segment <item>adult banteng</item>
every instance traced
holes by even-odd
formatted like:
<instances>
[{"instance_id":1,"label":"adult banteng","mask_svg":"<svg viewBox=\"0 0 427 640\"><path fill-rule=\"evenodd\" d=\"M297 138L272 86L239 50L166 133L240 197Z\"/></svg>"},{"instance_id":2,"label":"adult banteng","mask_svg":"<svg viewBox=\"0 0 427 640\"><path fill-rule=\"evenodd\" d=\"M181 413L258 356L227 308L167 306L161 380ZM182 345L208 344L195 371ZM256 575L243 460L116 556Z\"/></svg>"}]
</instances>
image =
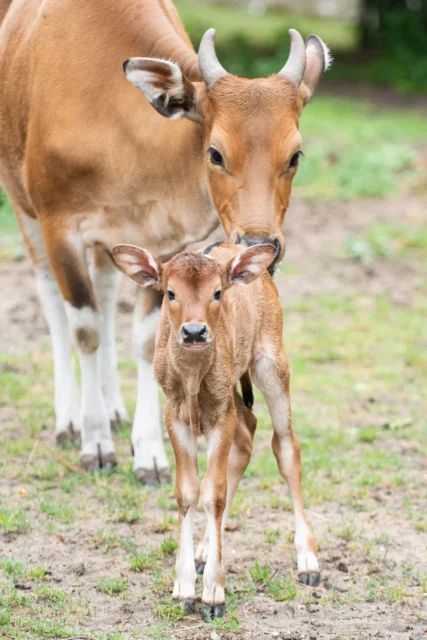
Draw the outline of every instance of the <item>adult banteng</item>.
<instances>
[{"instance_id":1,"label":"adult banteng","mask_svg":"<svg viewBox=\"0 0 427 640\"><path fill-rule=\"evenodd\" d=\"M245 80L227 73L216 58L212 29L204 35L197 56L170 0L0 0L0 19L10 3L0 29L0 182L10 197L34 265L39 293L51 334L55 372L56 439L63 442L71 429L81 430L83 466L93 470L116 463L110 422L127 419L116 371L114 312L120 276L109 256L112 246L121 242L142 245L164 260L190 243L204 239L220 221L232 242L247 243L274 242L277 262L285 252L282 226L300 153L299 117L330 60L321 39L311 35L305 43L297 31L291 31L291 53L281 72L267 79ZM135 474L145 483L168 478L168 466L161 435L157 394L152 368L153 339L158 319L158 295L140 291L135 310L134 339L138 368L138 397L132 435ZM71 363L71 340L78 350L81 372L81 402ZM93 269L90 275L86 257L86 248L95 247Z\"/></svg>"}]
</instances>

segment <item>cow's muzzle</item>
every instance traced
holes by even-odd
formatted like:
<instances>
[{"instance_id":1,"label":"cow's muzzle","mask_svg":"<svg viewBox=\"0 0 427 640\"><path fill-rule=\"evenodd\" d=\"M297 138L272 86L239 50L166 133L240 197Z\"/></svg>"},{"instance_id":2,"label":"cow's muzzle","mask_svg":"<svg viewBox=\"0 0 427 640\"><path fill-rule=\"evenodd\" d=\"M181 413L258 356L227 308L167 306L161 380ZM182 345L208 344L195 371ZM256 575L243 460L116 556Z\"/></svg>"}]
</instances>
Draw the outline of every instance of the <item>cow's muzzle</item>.
<instances>
[{"instance_id":1,"label":"cow's muzzle","mask_svg":"<svg viewBox=\"0 0 427 640\"><path fill-rule=\"evenodd\" d=\"M248 247L261 244L270 244L274 246L276 250L275 256L268 269L269 273L272 275L274 275L281 253L282 249L280 241L276 237L276 239L265 238L261 237L243 237L237 236L235 244L242 245Z\"/></svg>"}]
</instances>

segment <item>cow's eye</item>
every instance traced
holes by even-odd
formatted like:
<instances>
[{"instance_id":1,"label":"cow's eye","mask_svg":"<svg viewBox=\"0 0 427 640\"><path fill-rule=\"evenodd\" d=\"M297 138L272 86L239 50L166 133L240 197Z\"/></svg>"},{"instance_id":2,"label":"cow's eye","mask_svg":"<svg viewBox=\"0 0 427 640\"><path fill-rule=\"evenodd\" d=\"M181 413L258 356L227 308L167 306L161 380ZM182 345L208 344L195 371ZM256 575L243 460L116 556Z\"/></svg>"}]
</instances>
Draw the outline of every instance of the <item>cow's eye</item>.
<instances>
[{"instance_id":1,"label":"cow's eye","mask_svg":"<svg viewBox=\"0 0 427 640\"><path fill-rule=\"evenodd\" d=\"M214 300L218 301L221 300L222 295L222 291L220 290L219 290L215 292L214 296Z\"/></svg>"},{"instance_id":2,"label":"cow's eye","mask_svg":"<svg viewBox=\"0 0 427 640\"><path fill-rule=\"evenodd\" d=\"M302 151L300 150L296 152L292 157L289 164L290 168L292 168L298 166L300 157L301 157L302 153Z\"/></svg>"},{"instance_id":3,"label":"cow's eye","mask_svg":"<svg viewBox=\"0 0 427 640\"><path fill-rule=\"evenodd\" d=\"M219 151L213 147L210 147L208 151L212 164L219 166L224 167L224 161L223 157Z\"/></svg>"},{"instance_id":4,"label":"cow's eye","mask_svg":"<svg viewBox=\"0 0 427 640\"><path fill-rule=\"evenodd\" d=\"M176 298L175 294L170 290L168 290L167 293L169 301L174 301Z\"/></svg>"}]
</instances>

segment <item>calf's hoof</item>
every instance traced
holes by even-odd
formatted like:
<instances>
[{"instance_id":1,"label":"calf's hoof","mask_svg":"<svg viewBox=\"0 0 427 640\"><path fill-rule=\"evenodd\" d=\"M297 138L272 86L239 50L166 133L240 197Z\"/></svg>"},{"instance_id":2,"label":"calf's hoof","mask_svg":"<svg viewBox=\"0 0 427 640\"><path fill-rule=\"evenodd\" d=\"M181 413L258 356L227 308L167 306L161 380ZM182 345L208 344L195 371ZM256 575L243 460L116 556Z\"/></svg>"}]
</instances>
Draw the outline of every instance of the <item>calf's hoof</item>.
<instances>
[{"instance_id":1,"label":"calf's hoof","mask_svg":"<svg viewBox=\"0 0 427 640\"><path fill-rule=\"evenodd\" d=\"M72 422L70 422L67 429L63 431L58 432L56 435L56 446L64 446L70 443L74 443L80 439L80 431L76 430Z\"/></svg>"},{"instance_id":2,"label":"calf's hoof","mask_svg":"<svg viewBox=\"0 0 427 640\"><path fill-rule=\"evenodd\" d=\"M134 474L137 480L143 485L155 487L165 484L171 484L172 480L171 475L168 468L160 469L148 469L138 468L134 470Z\"/></svg>"},{"instance_id":3,"label":"calf's hoof","mask_svg":"<svg viewBox=\"0 0 427 640\"><path fill-rule=\"evenodd\" d=\"M203 562L197 562L196 565L196 573L199 575L203 575L206 564L206 563L202 561Z\"/></svg>"},{"instance_id":4,"label":"calf's hoof","mask_svg":"<svg viewBox=\"0 0 427 640\"><path fill-rule=\"evenodd\" d=\"M200 606L200 611L201 617L203 621L208 623L217 618L223 618L225 611L225 604L213 605L207 604L202 602Z\"/></svg>"},{"instance_id":5,"label":"calf's hoof","mask_svg":"<svg viewBox=\"0 0 427 640\"><path fill-rule=\"evenodd\" d=\"M315 587L319 585L320 581L320 573L318 572L303 572L299 574L298 579L299 577L299 582L303 584L308 586Z\"/></svg>"},{"instance_id":6,"label":"calf's hoof","mask_svg":"<svg viewBox=\"0 0 427 640\"><path fill-rule=\"evenodd\" d=\"M195 600L191 598L188 598L184 599L173 599L173 604L177 606L177 605L181 605L184 609L186 616L195 612Z\"/></svg>"},{"instance_id":7,"label":"calf's hoof","mask_svg":"<svg viewBox=\"0 0 427 640\"><path fill-rule=\"evenodd\" d=\"M81 464L84 469L92 473L96 473L100 471L100 469L111 470L115 468L117 464L116 457L114 451L103 455L100 450L97 455L91 455L85 454L81 456Z\"/></svg>"}]
</instances>

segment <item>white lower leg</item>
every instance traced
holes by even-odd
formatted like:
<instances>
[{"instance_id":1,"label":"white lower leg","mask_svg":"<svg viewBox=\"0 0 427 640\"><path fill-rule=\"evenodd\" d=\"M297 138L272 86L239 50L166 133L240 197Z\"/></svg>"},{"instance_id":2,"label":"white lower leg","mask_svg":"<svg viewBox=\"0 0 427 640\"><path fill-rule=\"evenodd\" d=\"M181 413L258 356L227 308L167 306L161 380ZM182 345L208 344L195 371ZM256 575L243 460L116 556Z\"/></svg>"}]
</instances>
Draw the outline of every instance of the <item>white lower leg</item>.
<instances>
[{"instance_id":1,"label":"white lower leg","mask_svg":"<svg viewBox=\"0 0 427 640\"><path fill-rule=\"evenodd\" d=\"M289 375L285 364L279 375L276 366L276 362L285 361L284 353L276 360L265 356L258 362L254 372L254 380L263 393L268 406L275 433L273 440L273 449L282 475L287 483L290 492L294 510L295 520L295 544L297 555L298 573L313 572L319 572L316 544L307 522L302 499L301 486L301 463L299 443L291 428L291 412L288 388L283 388L283 381Z\"/></svg>"},{"instance_id":2,"label":"white lower leg","mask_svg":"<svg viewBox=\"0 0 427 640\"><path fill-rule=\"evenodd\" d=\"M101 320L100 314L89 307L85 307L81 309L76 309L66 302L65 306L71 334L75 341L79 356L81 374L82 396L81 410L82 442L82 456L98 456L99 452L103 455L114 453L114 447L111 435L110 422L101 388L101 379L98 362L97 351L99 345Z\"/></svg>"},{"instance_id":3,"label":"white lower leg","mask_svg":"<svg viewBox=\"0 0 427 640\"><path fill-rule=\"evenodd\" d=\"M208 544L208 552L206 564L203 575L203 579L204 585L202 597L202 602L213 606L224 603L225 596L224 591L224 568L221 560L222 550L222 542L221 527L218 527L218 522L213 509L214 508L206 507Z\"/></svg>"},{"instance_id":4,"label":"white lower leg","mask_svg":"<svg viewBox=\"0 0 427 640\"><path fill-rule=\"evenodd\" d=\"M195 592L196 574L194 558L193 524L194 512L194 508L190 508L187 512L185 516L181 518L180 531L179 548L177 556L175 578L173 592L173 598L181 600L195 598Z\"/></svg>"},{"instance_id":5,"label":"white lower leg","mask_svg":"<svg viewBox=\"0 0 427 640\"><path fill-rule=\"evenodd\" d=\"M134 451L134 470L167 470L169 466L166 455L160 420L160 411L158 387L154 377L153 364L144 357L149 341L154 341L160 313L158 308L142 320L136 320L134 327L134 348L137 361L138 379L137 403L132 432L132 443Z\"/></svg>"},{"instance_id":6,"label":"white lower leg","mask_svg":"<svg viewBox=\"0 0 427 640\"><path fill-rule=\"evenodd\" d=\"M109 417L112 422L120 421L125 422L129 421L129 416L124 404L121 393L117 367L115 321L116 304L121 280L121 274L117 268L108 261L100 267L94 265L91 272L94 289L102 314L102 319L100 335L100 345L98 351L98 361L101 380L101 385Z\"/></svg>"},{"instance_id":7,"label":"white lower leg","mask_svg":"<svg viewBox=\"0 0 427 640\"><path fill-rule=\"evenodd\" d=\"M46 320L48 324L51 340L54 365L54 372L56 431L57 437L67 432L70 426L76 432L80 431L80 394L73 370L71 348L67 319L62 298L53 275L48 267L41 269L36 267L35 272L38 292Z\"/></svg>"}]
</instances>

